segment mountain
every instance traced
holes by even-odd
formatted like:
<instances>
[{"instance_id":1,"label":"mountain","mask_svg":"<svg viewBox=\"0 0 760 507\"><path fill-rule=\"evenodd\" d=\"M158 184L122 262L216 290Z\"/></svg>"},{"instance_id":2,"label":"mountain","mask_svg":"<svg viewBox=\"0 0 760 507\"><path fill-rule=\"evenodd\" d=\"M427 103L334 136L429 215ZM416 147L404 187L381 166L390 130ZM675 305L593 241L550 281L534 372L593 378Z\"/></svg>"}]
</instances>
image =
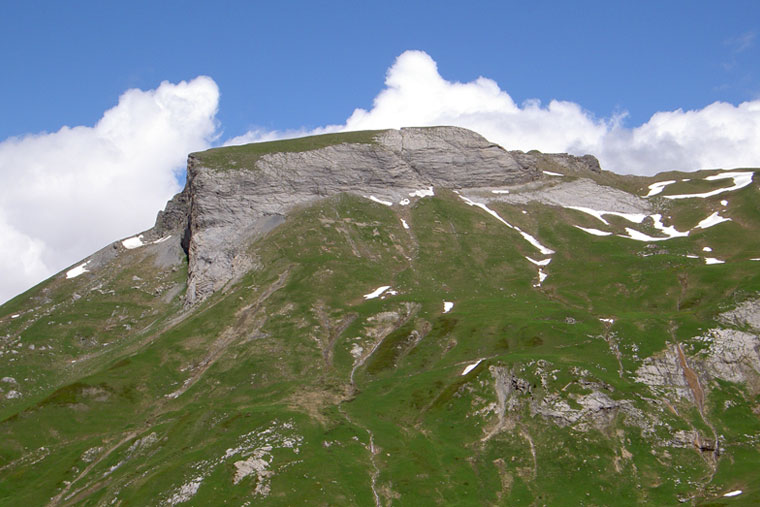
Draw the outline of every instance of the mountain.
<instances>
[{"instance_id":1,"label":"mountain","mask_svg":"<svg viewBox=\"0 0 760 507\"><path fill-rule=\"evenodd\" d=\"M336 134L215 149L189 155L187 187L167 204L150 230L111 244L0 307L0 505L296 505L489 505L752 504L760 501L760 205L755 169L713 170L635 178L603 171L594 157L507 151L472 132L452 126Z\"/></svg>"}]
</instances>

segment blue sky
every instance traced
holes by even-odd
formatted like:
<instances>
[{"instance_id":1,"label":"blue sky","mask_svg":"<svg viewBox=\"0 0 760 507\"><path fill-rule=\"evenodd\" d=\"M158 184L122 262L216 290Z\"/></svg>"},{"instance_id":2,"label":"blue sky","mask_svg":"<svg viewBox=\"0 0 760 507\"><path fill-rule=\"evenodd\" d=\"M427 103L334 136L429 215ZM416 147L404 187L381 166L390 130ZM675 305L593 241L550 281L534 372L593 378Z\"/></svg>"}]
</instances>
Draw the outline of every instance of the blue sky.
<instances>
[{"instance_id":1,"label":"blue sky","mask_svg":"<svg viewBox=\"0 0 760 507\"><path fill-rule=\"evenodd\" d=\"M0 3L0 238L0 302L80 260L110 242L149 228L168 198L181 189L187 153L215 146L326 132L446 124L471 128L507 149L596 154L605 170L645 175L677 169L760 167L760 1L667 1L483 2L400 2L320 2L74 1L33 1Z\"/></svg>"},{"instance_id":2,"label":"blue sky","mask_svg":"<svg viewBox=\"0 0 760 507\"><path fill-rule=\"evenodd\" d=\"M529 98L570 100L603 118L623 109L629 113L626 124L639 125L657 111L701 108L717 100L735 103L760 98L760 50L756 38L760 24L760 3L755 1L579 2L213 2L28 2L5 2L0 11L0 38L4 67L0 88L0 138L40 131L54 131L65 125L93 125L127 88L153 89L164 80L175 82L210 75L221 89L218 117L226 137L236 136L255 126L280 130L340 123L357 107L368 108L381 88L385 72L399 54L408 49L422 49L437 61L442 76L451 81L469 82L481 75L493 79L519 103Z\"/></svg>"}]
</instances>

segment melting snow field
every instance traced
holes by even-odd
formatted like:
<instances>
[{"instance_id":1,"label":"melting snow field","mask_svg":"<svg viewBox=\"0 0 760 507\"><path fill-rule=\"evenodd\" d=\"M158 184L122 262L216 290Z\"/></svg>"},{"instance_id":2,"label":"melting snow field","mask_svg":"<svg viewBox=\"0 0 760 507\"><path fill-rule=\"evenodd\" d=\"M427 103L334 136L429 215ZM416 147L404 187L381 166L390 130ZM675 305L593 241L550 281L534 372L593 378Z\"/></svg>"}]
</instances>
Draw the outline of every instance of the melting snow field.
<instances>
[{"instance_id":1,"label":"melting snow field","mask_svg":"<svg viewBox=\"0 0 760 507\"><path fill-rule=\"evenodd\" d=\"M662 197L670 199L697 198L706 198L726 192L737 190L747 186L752 183L754 172L749 171L747 172L727 172L706 177L705 180L710 181L725 179L733 179L733 185L729 187L714 190L709 192L693 194L689 194L667 195Z\"/></svg>"},{"instance_id":2,"label":"melting snow field","mask_svg":"<svg viewBox=\"0 0 760 507\"><path fill-rule=\"evenodd\" d=\"M553 259L549 258L539 261L536 260L526 256L525 258L532 263L538 266L545 266L549 264L552 260Z\"/></svg>"},{"instance_id":3,"label":"melting snow field","mask_svg":"<svg viewBox=\"0 0 760 507\"><path fill-rule=\"evenodd\" d=\"M132 237L122 241L122 245L127 249L133 249L141 247L147 245L142 241L143 235L137 235L139 236ZM166 236L151 242L150 244L159 244L164 242L171 238L171 235Z\"/></svg>"},{"instance_id":4,"label":"melting snow field","mask_svg":"<svg viewBox=\"0 0 760 507\"><path fill-rule=\"evenodd\" d=\"M122 241L123 246L128 249L132 249L144 246L142 239L142 235L129 238Z\"/></svg>"},{"instance_id":5,"label":"melting snow field","mask_svg":"<svg viewBox=\"0 0 760 507\"><path fill-rule=\"evenodd\" d=\"M444 301L443 306L443 313L446 313L450 312L454 305L454 302Z\"/></svg>"},{"instance_id":6,"label":"melting snow field","mask_svg":"<svg viewBox=\"0 0 760 507\"><path fill-rule=\"evenodd\" d=\"M576 225L575 226L575 227L589 234L591 234L597 236L608 236L612 235L612 233L592 228L587 228Z\"/></svg>"},{"instance_id":7,"label":"melting snow field","mask_svg":"<svg viewBox=\"0 0 760 507\"><path fill-rule=\"evenodd\" d=\"M478 207L482 209L511 229L515 230L527 241L539 250L543 255L551 255L555 253L555 251L548 248L541 244L536 238L517 227L512 225L505 221L502 217L482 203L478 203L462 195L458 195L467 205Z\"/></svg>"},{"instance_id":8,"label":"melting snow field","mask_svg":"<svg viewBox=\"0 0 760 507\"><path fill-rule=\"evenodd\" d=\"M623 213L612 211L602 211L584 207L574 206L566 206L567 209L571 209L583 212L595 217L606 225L610 225L608 221L604 219L603 215L608 215L619 216L631 222L640 224L646 219L648 215L642 214Z\"/></svg>"},{"instance_id":9,"label":"melting snow field","mask_svg":"<svg viewBox=\"0 0 760 507\"><path fill-rule=\"evenodd\" d=\"M381 286L374 291L370 293L363 296L367 300L376 298L380 296L389 289L390 289L391 286Z\"/></svg>"},{"instance_id":10,"label":"melting snow field","mask_svg":"<svg viewBox=\"0 0 760 507\"><path fill-rule=\"evenodd\" d=\"M728 492L723 495L725 497L732 497L737 496L743 493L743 491L741 490L733 490L735 491Z\"/></svg>"},{"instance_id":11,"label":"melting snow field","mask_svg":"<svg viewBox=\"0 0 760 507\"><path fill-rule=\"evenodd\" d=\"M431 186L427 189L418 190L416 191L408 193L410 197L419 197L421 198L426 197L430 197L434 196L434 191L432 186Z\"/></svg>"},{"instance_id":12,"label":"melting snow field","mask_svg":"<svg viewBox=\"0 0 760 507\"><path fill-rule=\"evenodd\" d=\"M406 229L410 229L410 228L406 221L402 218L401 220L400 218L403 228Z\"/></svg>"},{"instance_id":13,"label":"melting snow field","mask_svg":"<svg viewBox=\"0 0 760 507\"><path fill-rule=\"evenodd\" d=\"M370 195L369 198L371 201L387 206L392 206L393 203L389 201L382 200L372 195Z\"/></svg>"},{"instance_id":14,"label":"melting snow field","mask_svg":"<svg viewBox=\"0 0 760 507\"><path fill-rule=\"evenodd\" d=\"M732 220L729 218L721 217L717 211L713 213L713 214L699 222L696 228L706 229L713 226L723 222L730 221Z\"/></svg>"},{"instance_id":15,"label":"melting snow field","mask_svg":"<svg viewBox=\"0 0 760 507\"><path fill-rule=\"evenodd\" d=\"M676 234L669 235L665 237L653 237L630 228L625 229L628 234L619 236L622 237L638 241L647 242L652 242L668 240L677 237L688 236L688 232L684 233L680 233L671 227L675 233Z\"/></svg>"},{"instance_id":16,"label":"melting snow field","mask_svg":"<svg viewBox=\"0 0 760 507\"><path fill-rule=\"evenodd\" d=\"M560 177L565 175L558 173L544 170L543 173L544 174L550 176L556 176Z\"/></svg>"},{"instance_id":17,"label":"melting snow field","mask_svg":"<svg viewBox=\"0 0 760 507\"><path fill-rule=\"evenodd\" d=\"M88 260L82 264L73 268L66 272L66 278L71 279L81 275L86 272L90 272L84 267L90 262Z\"/></svg>"},{"instance_id":18,"label":"melting snow field","mask_svg":"<svg viewBox=\"0 0 760 507\"><path fill-rule=\"evenodd\" d=\"M705 260L705 264L709 265L716 264L721 264L725 263L725 261L715 258L710 257L706 257Z\"/></svg>"},{"instance_id":19,"label":"melting snow field","mask_svg":"<svg viewBox=\"0 0 760 507\"><path fill-rule=\"evenodd\" d=\"M469 365L462 371L461 376L465 376L466 375L480 364L483 360L484 359L480 359L474 363Z\"/></svg>"},{"instance_id":20,"label":"melting snow field","mask_svg":"<svg viewBox=\"0 0 760 507\"><path fill-rule=\"evenodd\" d=\"M607 225L611 225L604 219L604 215L613 215L622 217L629 221L641 224L648 217L652 219L654 228L661 232L665 236L661 237L654 237L631 228L625 228L627 234L618 236L625 238L645 242L651 242L662 241L680 237L688 237L691 231L679 231L673 226L665 226L662 220L662 214L644 215L595 210L588 208L572 206L566 207L572 209L586 213L595 217ZM716 210L713 214L699 222L692 230L697 229L705 229L724 222L731 221L730 218L722 217ZM593 235L600 236L608 236L613 233L591 228L587 228L575 225L576 228Z\"/></svg>"},{"instance_id":21,"label":"melting snow field","mask_svg":"<svg viewBox=\"0 0 760 507\"><path fill-rule=\"evenodd\" d=\"M417 197L421 198L434 196L434 190L432 186L427 189L422 189L411 192L409 194L410 197ZM392 206L394 202L379 198L373 195L364 195L364 197L374 202L387 206ZM399 205L405 206L409 205L411 201L407 198L404 198L399 201Z\"/></svg>"},{"instance_id":22,"label":"melting snow field","mask_svg":"<svg viewBox=\"0 0 760 507\"><path fill-rule=\"evenodd\" d=\"M650 189L648 194L643 197L650 197L658 194L662 192L665 187L671 184L676 183L676 180L667 180L669 181L658 182L651 184L648 188Z\"/></svg>"}]
</instances>

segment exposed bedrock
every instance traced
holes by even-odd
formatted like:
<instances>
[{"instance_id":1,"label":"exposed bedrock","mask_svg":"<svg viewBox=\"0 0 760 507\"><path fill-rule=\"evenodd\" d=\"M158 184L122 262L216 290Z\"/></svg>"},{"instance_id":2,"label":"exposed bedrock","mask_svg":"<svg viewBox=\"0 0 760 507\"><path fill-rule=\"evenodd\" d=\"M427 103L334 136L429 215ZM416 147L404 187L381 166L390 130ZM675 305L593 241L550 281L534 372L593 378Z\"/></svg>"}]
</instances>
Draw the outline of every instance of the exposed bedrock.
<instances>
[{"instance_id":1,"label":"exposed bedrock","mask_svg":"<svg viewBox=\"0 0 760 507\"><path fill-rule=\"evenodd\" d=\"M189 155L187 187L169 202L165 211L159 213L156 226L162 233L171 230L183 236L183 246L188 253L189 275L186 304L191 305L202 300L255 265L255 260L246 255L245 248L252 238L276 227L293 207L343 192L370 195L397 203L414 191L431 187L465 188L512 185L539 179L538 161L544 157L562 165L598 170L598 162L591 156L545 155L538 153L509 152L471 131L455 127L432 127L382 131L375 136L373 143L341 143L309 151L268 153L257 158L254 169L206 168L197 154Z\"/></svg>"}]
</instances>

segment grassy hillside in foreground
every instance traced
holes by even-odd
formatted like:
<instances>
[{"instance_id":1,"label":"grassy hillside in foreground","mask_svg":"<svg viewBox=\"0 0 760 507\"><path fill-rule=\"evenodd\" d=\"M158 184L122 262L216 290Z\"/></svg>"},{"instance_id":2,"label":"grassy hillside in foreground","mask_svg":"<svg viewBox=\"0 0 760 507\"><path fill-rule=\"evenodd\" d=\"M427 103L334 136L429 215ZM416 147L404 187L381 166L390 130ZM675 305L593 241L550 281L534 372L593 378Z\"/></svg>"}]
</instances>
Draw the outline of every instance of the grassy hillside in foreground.
<instances>
[{"instance_id":1,"label":"grassy hillside in foreground","mask_svg":"<svg viewBox=\"0 0 760 507\"><path fill-rule=\"evenodd\" d=\"M299 211L250 247L261 267L183 315L180 298L186 268L157 269L147 248L126 252L109 268L68 280L60 275L0 308L1 375L14 378L0 387L22 393L0 405L0 505L74 504L91 505L215 504L446 505L580 505L705 503L741 488L742 496L719 500L739 504L760 500L760 432L758 384L722 381L699 372L696 357L710 346L704 334L720 325L717 315L760 293L760 263L755 262L760 214L755 184L730 194L733 221L657 244L587 234L573 225L595 226L594 219L555 206L491 204L494 212L556 251L539 287L537 268L524 257L542 258L533 245L490 215L443 189L409 207L386 207L356 196L340 195ZM705 396L697 400L687 386L647 386L637 372L678 343L699 377ZM664 203L675 213L705 217L725 195L691 202ZM721 455L694 446L684 434L708 440L720 436ZM709 245L724 264L705 265L703 247ZM383 285L391 288L376 299L363 297ZM443 301L454 303L446 314Z\"/></svg>"}]
</instances>

